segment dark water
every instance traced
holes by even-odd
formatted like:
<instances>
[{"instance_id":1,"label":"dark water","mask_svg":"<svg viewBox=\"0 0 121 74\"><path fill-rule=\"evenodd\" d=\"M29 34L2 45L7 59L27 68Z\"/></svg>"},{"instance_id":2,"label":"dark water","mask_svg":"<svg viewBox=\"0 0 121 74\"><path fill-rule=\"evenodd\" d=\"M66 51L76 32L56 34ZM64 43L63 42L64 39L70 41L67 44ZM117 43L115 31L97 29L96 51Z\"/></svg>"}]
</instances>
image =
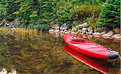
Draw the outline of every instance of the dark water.
<instances>
[{"instance_id":1,"label":"dark water","mask_svg":"<svg viewBox=\"0 0 121 74\"><path fill-rule=\"evenodd\" d=\"M1 72L0 73L4 70L4 72L8 72L9 73L12 71L22 74L101 74L103 73L85 64L74 58L70 55L64 50L64 46L66 45L61 37L58 37L58 35L55 37L52 35L45 33L41 35L23 35L25 36L18 35L14 36L8 35L1 35L0 33L0 68ZM89 36L84 36L83 34L83 38L87 39L93 42L97 43L106 47L109 47L115 50L116 51L120 52L120 41L118 40L113 40L100 38L96 38ZM104 61L109 65L108 72L108 73L113 74L119 72L120 66L119 59L116 59L112 60L101 60ZM77 35L80 37L82 37L82 35ZM100 61L95 61L95 63L98 62ZM111 65L111 69L110 67Z\"/></svg>"}]
</instances>

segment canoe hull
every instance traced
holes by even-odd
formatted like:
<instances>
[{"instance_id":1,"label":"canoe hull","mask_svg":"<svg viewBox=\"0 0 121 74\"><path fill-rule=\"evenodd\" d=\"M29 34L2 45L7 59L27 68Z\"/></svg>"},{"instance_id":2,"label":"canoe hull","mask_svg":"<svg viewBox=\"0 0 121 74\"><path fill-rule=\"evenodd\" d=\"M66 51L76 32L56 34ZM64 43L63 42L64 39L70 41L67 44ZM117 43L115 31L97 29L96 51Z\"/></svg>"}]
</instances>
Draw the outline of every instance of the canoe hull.
<instances>
[{"instance_id":1,"label":"canoe hull","mask_svg":"<svg viewBox=\"0 0 121 74\"><path fill-rule=\"evenodd\" d=\"M115 52L109 51L108 48L106 48L100 45L87 40L77 37L76 37L72 35L64 35L63 37L65 42L69 48L70 47L72 49L76 50L76 51L88 56L102 59L109 59L110 57L111 56L112 59L114 59L118 57L118 54ZM112 55L108 55L110 54ZM113 54L113 58L112 56ZM115 54L117 55L114 55Z\"/></svg>"}]
</instances>

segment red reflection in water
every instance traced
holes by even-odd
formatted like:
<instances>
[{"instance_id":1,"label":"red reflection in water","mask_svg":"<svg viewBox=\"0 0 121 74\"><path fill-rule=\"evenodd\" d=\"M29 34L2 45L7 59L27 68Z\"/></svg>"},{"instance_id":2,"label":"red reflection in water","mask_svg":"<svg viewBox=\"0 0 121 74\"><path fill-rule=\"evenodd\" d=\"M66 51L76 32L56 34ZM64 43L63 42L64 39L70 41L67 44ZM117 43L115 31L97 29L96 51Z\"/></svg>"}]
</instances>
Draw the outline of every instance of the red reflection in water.
<instances>
[{"instance_id":1,"label":"red reflection in water","mask_svg":"<svg viewBox=\"0 0 121 74\"><path fill-rule=\"evenodd\" d=\"M107 74L109 68L111 68L111 67L110 63L105 60L99 59L94 58L86 56L87 55L80 54L80 53L75 51L75 50L68 48L70 47L64 46L64 50L69 54L80 61L88 65L101 72L105 74Z\"/></svg>"}]
</instances>

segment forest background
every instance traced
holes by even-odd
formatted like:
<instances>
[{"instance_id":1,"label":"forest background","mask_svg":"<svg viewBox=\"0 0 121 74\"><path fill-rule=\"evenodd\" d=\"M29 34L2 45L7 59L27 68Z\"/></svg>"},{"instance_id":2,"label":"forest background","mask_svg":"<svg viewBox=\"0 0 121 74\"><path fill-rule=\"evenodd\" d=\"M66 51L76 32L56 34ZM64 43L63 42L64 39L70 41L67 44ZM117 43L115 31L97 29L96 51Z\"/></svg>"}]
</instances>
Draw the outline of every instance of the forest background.
<instances>
[{"instance_id":1,"label":"forest background","mask_svg":"<svg viewBox=\"0 0 121 74\"><path fill-rule=\"evenodd\" d=\"M57 24L61 25L64 23L66 23L68 27L68 28L72 28L74 22L79 23L83 22L87 22L89 24L86 26L90 26L93 28L103 28L101 27L108 29L106 30L111 30L115 28L120 28L120 0L0 0L0 21L6 20L8 23L14 21L16 22L17 26L21 28L21 27L45 31L45 30L49 30L50 26Z\"/></svg>"}]
</instances>

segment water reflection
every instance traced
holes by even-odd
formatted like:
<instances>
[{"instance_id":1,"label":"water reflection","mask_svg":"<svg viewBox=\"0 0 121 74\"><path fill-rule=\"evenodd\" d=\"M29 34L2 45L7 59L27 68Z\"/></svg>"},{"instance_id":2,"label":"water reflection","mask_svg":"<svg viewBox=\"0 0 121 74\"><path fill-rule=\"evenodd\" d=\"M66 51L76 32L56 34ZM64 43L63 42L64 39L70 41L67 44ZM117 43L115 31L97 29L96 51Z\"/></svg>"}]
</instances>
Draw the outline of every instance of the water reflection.
<instances>
[{"instance_id":1,"label":"water reflection","mask_svg":"<svg viewBox=\"0 0 121 74\"><path fill-rule=\"evenodd\" d=\"M92 72L92 74L100 74L102 73L80 62L69 55L63 50L63 47L65 44L62 38L60 38L62 37L56 38L49 34L43 33L45 34L39 35L25 35L27 36L21 35L16 35L16 37L9 35L4 35L0 34L0 70L4 69L8 72L11 72L12 70L16 70L16 73L34 73L38 74L42 73L47 74L57 74L61 73L68 74L73 74L75 73L80 74L84 74ZM107 45L108 47L110 42L112 45L112 49L115 48L113 49L117 48L116 50L118 51L120 47L119 46L118 47L119 43L116 43L116 44L110 41L108 41L108 42L104 40L104 42L90 38L90 40L94 41L106 46ZM119 60L114 60L110 63L118 69L119 67ZM58 35L56 36L58 37Z\"/></svg>"},{"instance_id":2,"label":"water reflection","mask_svg":"<svg viewBox=\"0 0 121 74\"><path fill-rule=\"evenodd\" d=\"M112 73L118 74L117 72L117 68L115 71L114 69L116 68L112 68L114 67L108 62L106 60L98 59L90 57L87 56L79 53L74 50L69 48L70 47L64 46L64 50L69 54L80 61L90 66L91 67L96 68L94 69L98 70L103 73L106 74L108 73L109 74L111 73L113 72L111 72L109 70L113 69L113 71L114 72ZM110 73L109 73L109 72L110 72Z\"/></svg>"}]
</instances>

